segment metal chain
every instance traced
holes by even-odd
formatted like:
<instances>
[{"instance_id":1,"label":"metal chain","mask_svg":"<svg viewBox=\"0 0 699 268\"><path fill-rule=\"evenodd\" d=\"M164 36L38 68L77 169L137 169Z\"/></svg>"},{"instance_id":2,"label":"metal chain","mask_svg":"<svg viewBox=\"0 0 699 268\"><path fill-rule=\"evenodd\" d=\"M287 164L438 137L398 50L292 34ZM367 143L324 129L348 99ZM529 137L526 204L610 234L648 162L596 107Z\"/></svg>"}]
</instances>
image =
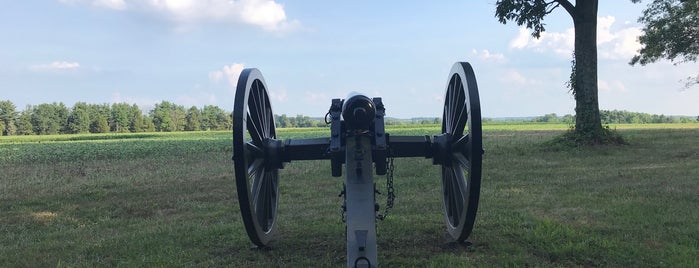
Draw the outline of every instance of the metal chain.
<instances>
[{"instance_id":1,"label":"metal chain","mask_svg":"<svg viewBox=\"0 0 699 268\"><path fill-rule=\"evenodd\" d=\"M342 205L340 210L341 212L341 221L344 223L346 223L346 186L347 185L343 184L343 189L339 195L337 196L339 197L343 197L343 205Z\"/></svg>"},{"instance_id":2,"label":"metal chain","mask_svg":"<svg viewBox=\"0 0 699 268\"><path fill-rule=\"evenodd\" d=\"M394 158L390 156L387 160L387 169L386 178L387 196L385 209L383 214L376 215L379 220L383 220L388 216L389 210L393 208L395 198L393 182L394 174Z\"/></svg>"}]
</instances>

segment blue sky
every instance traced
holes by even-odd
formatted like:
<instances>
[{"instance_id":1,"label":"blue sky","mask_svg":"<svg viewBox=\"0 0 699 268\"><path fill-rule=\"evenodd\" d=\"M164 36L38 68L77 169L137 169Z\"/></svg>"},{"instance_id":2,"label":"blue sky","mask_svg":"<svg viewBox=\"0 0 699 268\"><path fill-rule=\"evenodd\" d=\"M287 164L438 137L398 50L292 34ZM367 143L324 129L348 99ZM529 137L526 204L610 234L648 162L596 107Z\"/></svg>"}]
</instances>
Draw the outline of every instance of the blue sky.
<instances>
[{"instance_id":1,"label":"blue sky","mask_svg":"<svg viewBox=\"0 0 699 268\"><path fill-rule=\"evenodd\" d=\"M137 104L145 110L152 108L154 103L165 100L188 106L216 105L232 111L234 84L241 69L251 67L259 68L266 78L275 114L323 116L333 98L342 98L352 91L383 97L388 116L402 118L441 115L444 89L451 65L457 61L469 61L474 67L479 85L483 117L532 116L550 113L573 114L575 102L563 84L569 75L572 47L572 22L562 8L546 18L547 30L540 40L530 39L528 31L513 24L501 25L494 17L494 1L355 1L163 0L47 0L43 1L4 1L0 16L0 99L11 100L21 111L27 105L57 101L72 106L75 102L102 103L124 102ZM699 63L674 65L668 62L632 67L627 64L639 46L636 40L641 27L636 21L645 5L616 0L600 2L598 28L600 104L601 109L614 109L670 115L699 115L699 85L685 90L682 80L699 72Z\"/></svg>"}]
</instances>

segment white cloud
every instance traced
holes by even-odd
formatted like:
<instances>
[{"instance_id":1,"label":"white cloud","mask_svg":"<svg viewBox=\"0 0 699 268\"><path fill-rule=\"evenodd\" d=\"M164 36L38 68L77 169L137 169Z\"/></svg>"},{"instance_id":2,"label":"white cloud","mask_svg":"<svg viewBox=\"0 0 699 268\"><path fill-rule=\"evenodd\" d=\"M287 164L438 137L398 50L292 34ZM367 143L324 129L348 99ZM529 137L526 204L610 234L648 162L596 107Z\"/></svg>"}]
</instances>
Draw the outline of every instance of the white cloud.
<instances>
[{"instance_id":1,"label":"white cloud","mask_svg":"<svg viewBox=\"0 0 699 268\"><path fill-rule=\"evenodd\" d=\"M516 70L512 70L512 69L505 72L504 77L505 80L513 82L518 85L534 85L541 84L541 82L527 77L518 71Z\"/></svg>"},{"instance_id":2,"label":"white cloud","mask_svg":"<svg viewBox=\"0 0 699 268\"><path fill-rule=\"evenodd\" d=\"M315 103L326 102L330 99L327 94L323 93L305 92L306 100L307 102L311 103Z\"/></svg>"},{"instance_id":3,"label":"white cloud","mask_svg":"<svg viewBox=\"0 0 699 268\"><path fill-rule=\"evenodd\" d=\"M118 10L122 10L126 9L127 5L124 0L58 0L58 2L65 4L84 4L91 5L95 7L111 9Z\"/></svg>"},{"instance_id":4,"label":"white cloud","mask_svg":"<svg viewBox=\"0 0 699 268\"><path fill-rule=\"evenodd\" d=\"M601 59L630 59L637 51L641 46L637 39L641 33L641 29L627 24L622 24L618 27L615 27L616 20L614 16L607 16L603 17L598 17L597 40L598 50L598 54ZM573 28L569 28L563 32L543 32L538 40L530 36L530 31L523 26L519 31L517 36L512 39L510 43L510 48L517 49L531 49L538 52L546 52L551 51L563 57L569 57L573 51L575 34Z\"/></svg>"},{"instance_id":5,"label":"white cloud","mask_svg":"<svg viewBox=\"0 0 699 268\"><path fill-rule=\"evenodd\" d=\"M202 107L205 105L214 105L217 103L217 99L215 95L210 93L204 92L198 92L194 94L189 94L181 95L176 98L174 102L180 105L182 105L186 108L193 106ZM221 107L224 108L226 107Z\"/></svg>"},{"instance_id":6,"label":"white cloud","mask_svg":"<svg viewBox=\"0 0 699 268\"><path fill-rule=\"evenodd\" d=\"M57 61L56 61L46 64L42 64L34 65L30 66L30 69L35 70L55 71L66 70L76 69L80 67L80 64L77 62Z\"/></svg>"},{"instance_id":7,"label":"white cloud","mask_svg":"<svg viewBox=\"0 0 699 268\"><path fill-rule=\"evenodd\" d=\"M638 40L638 38L642 33L641 28L637 27L632 27L619 31L617 34L617 42L614 43L614 47L613 49L614 53L611 57L629 59L632 57L640 50L642 46Z\"/></svg>"},{"instance_id":8,"label":"white cloud","mask_svg":"<svg viewBox=\"0 0 699 268\"><path fill-rule=\"evenodd\" d=\"M239 0L235 1L229 0L57 0L65 4L84 4L96 7L118 10L126 10L151 13L177 22L181 24L188 24L200 22L225 22L242 23L259 27L269 32L288 32L299 28L301 23L296 20L288 20L283 5L271 0Z\"/></svg>"},{"instance_id":9,"label":"white cloud","mask_svg":"<svg viewBox=\"0 0 699 268\"><path fill-rule=\"evenodd\" d=\"M542 32L539 39L532 37L530 31L523 26L519 31L517 36L510 42L510 48L521 49L533 49L539 52L545 52L552 51L559 55L569 57L573 51L574 43L574 29L570 28L563 32Z\"/></svg>"},{"instance_id":10,"label":"white cloud","mask_svg":"<svg viewBox=\"0 0 699 268\"><path fill-rule=\"evenodd\" d=\"M286 90L281 90L273 91L268 89L269 97L273 103L276 102L286 102L288 99L288 94Z\"/></svg>"},{"instance_id":11,"label":"white cloud","mask_svg":"<svg viewBox=\"0 0 699 268\"><path fill-rule=\"evenodd\" d=\"M484 61L495 62L502 62L506 61L506 57L501 53L492 53L488 50L481 50L480 52L476 49L472 49L472 55Z\"/></svg>"},{"instance_id":12,"label":"white cloud","mask_svg":"<svg viewBox=\"0 0 699 268\"><path fill-rule=\"evenodd\" d=\"M159 102L158 100L147 98L140 97L124 96L119 92L113 92L111 98L111 103L122 103L135 104L143 111L141 112L147 113L155 107L155 104Z\"/></svg>"},{"instance_id":13,"label":"white cloud","mask_svg":"<svg viewBox=\"0 0 699 268\"><path fill-rule=\"evenodd\" d=\"M610 91L627 92L627 89L623 82L622 82L618 80L609 81L601 79L600 80L599 78L598 83L599 90L604 91Z\"/></svg>"},{"instance_id":14,"label":"white cloud","mask_svg":"<svg viewBox=\"0 0 699 268\"><path fill-rule=\"evenodd\" d=\"M221 70L217 70L215 71L209 72L209 78L211 82L217 83L225 78L228 80L229 84L234 91L237 86L238 79L240 74L245 67L244 64L238 63L234 63L230 65L224 65Z\"/></svg>"},{"instance_id":15,"label":"white cloud","mask_svg":"<svg viewBox=\"0 0 699 268\"><path fill-rule=\"evenodd\" d=\"M597 26L597 43L598 45L609 42L615 39L615 35L611 31L611 26L615 21L615 17L611 16L607 16L605 17L598 17Z\"/></svg>"}]
</instances>

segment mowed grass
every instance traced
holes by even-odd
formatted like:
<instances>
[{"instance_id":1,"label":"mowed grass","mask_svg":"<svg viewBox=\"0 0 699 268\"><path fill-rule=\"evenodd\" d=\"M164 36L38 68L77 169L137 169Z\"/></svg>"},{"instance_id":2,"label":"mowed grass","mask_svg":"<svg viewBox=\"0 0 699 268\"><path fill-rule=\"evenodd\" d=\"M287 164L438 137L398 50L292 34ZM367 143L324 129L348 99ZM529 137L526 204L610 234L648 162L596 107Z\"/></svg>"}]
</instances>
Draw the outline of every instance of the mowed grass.
<instances>
[{"instance_id":1,"label":"mowed grass","mask_svg":"<svg viewBox=\"0 0 699 268\"><path fill-rule=\"evenodd\" d=\"M332 267L345 265L345 236L340 212L342 179L330 177L330 164L326 161L292 162L281 171L280 200L276 238L269 249L253 249L245 233L238 208L231 157L231 134L227 132L169 133L0 137L0 267L189 266L266 267ZM397 196L395 207L386 220L378 223L379 262L382 267L538 266L699 267L699 125L657 125L616 128L629 140L629 145L587 148L568 148L552 145L550 140L567 129L565 125L493 125L484 126L485 155L480 209L470 245L450 243L446 236L442 211L439 169L423 158L396 159L395 187ZM302 138L328 136L327 129L279 129L279 138ZM397 135L431 135L439 133L439 126L389 128L388 132ZM383 191L385 179L377 177L377 183Z\"/></svg>"}]
</instances>

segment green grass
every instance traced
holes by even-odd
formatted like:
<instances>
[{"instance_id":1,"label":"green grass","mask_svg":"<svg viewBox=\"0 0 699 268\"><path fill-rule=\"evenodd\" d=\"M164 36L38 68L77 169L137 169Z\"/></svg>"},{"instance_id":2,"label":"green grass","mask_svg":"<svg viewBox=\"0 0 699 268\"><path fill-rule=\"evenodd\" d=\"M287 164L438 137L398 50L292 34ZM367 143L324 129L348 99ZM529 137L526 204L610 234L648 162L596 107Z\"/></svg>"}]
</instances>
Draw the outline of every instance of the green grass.
<instances>
[{"instance_id":1,"label":"green grass","mask_svg":"<svg viewBox=\"0 0 699 268\"><path fill-rule=\"evenodd\" d=\"M344 266L345 244L339 209L342 178L332 178L328 161L293 162L281 171L281 190L277 237L270 250L253 250L240 220L231 159L231 136L229 132L202 132L198 133L166 133L0 137L0 263L4 267L191 266L262 267ZM699 126L667 125L615 126L630 144L622 146L579 148L548 146L550 140L567 129L567 125L508 125L486 124L484 128L485 157L480 209L470 246L448 243L443 224L439 170L426 158L396 159L395 185L397 198L395 207L385 221L378 223L379 259L381 265L390 267L535 266L699 267L699 141ZM278 130L281 138L291 138L327 136L327 128ZM389 128L393 135L430 135L439 133L439 126Z\"/></svg>"}]
</instances>

